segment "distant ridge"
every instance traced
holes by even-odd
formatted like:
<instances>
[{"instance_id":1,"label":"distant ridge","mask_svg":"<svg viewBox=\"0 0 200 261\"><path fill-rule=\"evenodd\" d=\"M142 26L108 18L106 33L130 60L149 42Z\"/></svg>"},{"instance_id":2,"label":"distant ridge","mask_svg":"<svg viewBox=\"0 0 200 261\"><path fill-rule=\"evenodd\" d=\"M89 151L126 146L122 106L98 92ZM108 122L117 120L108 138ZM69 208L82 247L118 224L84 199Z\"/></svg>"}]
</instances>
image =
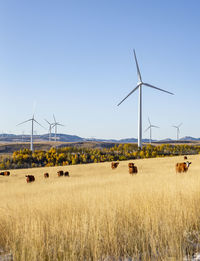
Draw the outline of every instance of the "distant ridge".
<instances>
[{"instance_id":1,"label":"distant ridge","mask_svg":"<svg viewBox=\"0 0 200 261\"><path fill-rule=\"evenodd\" d=\"M101 142L120 143L137 143L137 138L114 139L105 139L87 138L83 138L76 135L62 134L57 134L57 141L62 142L83 142L88 141ZM0 142L29 142L30 140L30 135L24 135L6 134L0 134ZM47 141L49 140L49 136L48 134L45 134L41 135L34 135L34 140L37 141ZM179 141L200 141L200 138L196 138L189 136L184 136L186 137L182 137ZM152 142L156 142L160 143L164 142L165 143L170 142L174 142L177 140L173 140L169 138L165 138L167 139L157 140L152 140ZM149 139L143 139L142 141L145 143L149 143ZM52 133L52 141L54 141L54 137Z\"/></svg>"},{"instance_id":2,"label":"distant ridge","mask_svg":"<svg viewBox=\"0 0 200 261\"><path fill-rule=\"evenodd\" d=\"M186 141L190 141L188 140L193 141L199 141L200 139L200 138L195 138L190 136L187 136L183 137L179 140Z\"/></svg>"},{"instance_id":3,"label":"distant ridge","mask_svg":"<svg viewBox=\"0 0 200 261\"><path fill-rule=\"evenodd\" d=\"M163 142L161 141L165 142L170 141L168 142L173 141L172 139L168 138L164 139L158 141Z\"/></svg>"}]
</instances>

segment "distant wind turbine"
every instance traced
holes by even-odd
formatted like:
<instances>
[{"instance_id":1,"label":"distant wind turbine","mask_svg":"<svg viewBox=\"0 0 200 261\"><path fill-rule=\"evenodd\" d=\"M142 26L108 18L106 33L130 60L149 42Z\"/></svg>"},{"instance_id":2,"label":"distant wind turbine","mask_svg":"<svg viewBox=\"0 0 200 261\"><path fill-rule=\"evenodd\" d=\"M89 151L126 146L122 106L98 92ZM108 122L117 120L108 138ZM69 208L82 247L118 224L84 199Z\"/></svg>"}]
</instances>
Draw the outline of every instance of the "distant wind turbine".
<instances>
[{"instance_id":1,"label":"distant wind turbine","mask_svg":"<svg viewBox=\"0 0 200 261\"><path fill-rule=\"evenodd\" d=\"M138 89L139 89L139 95L138 112L138 149L141 149L142 147L142 87L143 85L148 87L153 88L160 91L173 95L173 93L166 91L162 89L156 87L150 84L146 83L145 84L142 80L141 74L139 68L138 62L136 56L135 50L134 49L134 54L137 70L138 79L138 83L136 87L118 104L118 106L124 101L134 92Z\"/></svg>"},{"instance_id":2,"label":"distant wind turbine","mask_svg":"<svg viewBox=\"0 0 200 261\"><path fill-rule=\"evenodd\" d=\"M148 119L149 123L149 127L144 131L147 132L145 131L150 130L150 137L149 142L151 145L152 137L152 128L160 128L158 126L152 125L149 118Z\"/></svg>"},{"instance_id":3,"label":"distant wind turbine","mask_svg":"<svg viewBox=\"0 0 200 261\"><path fill-rule=\"evenodd\" d=\"M177 129L177 142L179 140L180 132L180 126L182 126L183 123L178 124L180 125L174 126L176 125L172 126L173 127Z\"/></svg>"},{"instance_id":4,"label":"distant wind turbine","mask_svg":"<svg viewBox=\"0 0 200 261\"><path fill-rule=\"evenodd\" d=\"M49 143L51 140L51 136L52 128L54 127L55 123L51 123L45 119L45 120L49 125Z\"/></svg>"},{"instance_id":5,"label":"distant wind turbine","mask_svg":"<svg viewBox=\"0 0 200 261\"><path fill-rule=\"evenodd\" d=\"M55 116L53 113L54 122L53 127L55 127L55 142L57 138L57 126L65 126L56 121Z\"/></svg>"},{"instance_id":6,"label":"distant wind turbine","mask_svg":"<svg viewBox=\"0 0 200 261\"><path fill-rule=\"evenodd\" d=\"M31 126L31 138L30 145L30 149L33 153L33 140L34 126L34 122L35 122L39 125L44 128L40 123L35 120L34 115L34 113L32 117L32 118L23 122L22 122L16 125L18 126L27 122L31 121L32 125Z\"/></svg>"}]
</instances>

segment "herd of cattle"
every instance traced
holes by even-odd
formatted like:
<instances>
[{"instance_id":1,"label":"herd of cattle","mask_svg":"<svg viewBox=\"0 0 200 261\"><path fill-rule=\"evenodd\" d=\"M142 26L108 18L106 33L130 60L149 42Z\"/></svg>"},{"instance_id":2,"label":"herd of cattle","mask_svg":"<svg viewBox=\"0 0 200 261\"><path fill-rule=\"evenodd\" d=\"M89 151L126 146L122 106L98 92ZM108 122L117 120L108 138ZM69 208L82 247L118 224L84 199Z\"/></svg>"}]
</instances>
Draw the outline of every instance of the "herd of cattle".
<instances>
[{"instance_id":1,"label":"herd of cattle","mask_svg":"<svg viewBox=\"0 0 200 261\"><path fill-rule=\"evenodd\" d=\"M189 167L192 162L186 161L187 162L178 163L177 162L175 166L176 170L176 174L178 171L178 173L187 172ZM137 168L134 164L135 163L129 163L128 165L128 169L130 174L133 175L138 173L138 169ZM69 173L70 172L61 170L57 172L58 177L65 176L65 177L69 177ZM36 181L34 175L26 175L26 182L28 183ZM112 162L111 164L111 168L114 169L118 168L119 162ZM10 172L8 171L3 171L5 172L0 172L0 175L3 176L9 176L10 174ZM49 173L44 173L44 178L49 178ZM184 160L187 160L187 156L184 156Z\"/></svg>"},{"instance_id":2,"label":"herd of cattle","mask_svg":"<svg viewBox=\"0 0 200 261\"><path fill-rule=\"evenodd\" d=\"M134 166L134 163L129 163L128 166L130 175L131 174L137 174L138 171L136 166ZM116 169L118 167L119 163L120 162L112 162L111 164L111 168L114 169Z\"/></svg>"},{"instance_id":3,"label":"herd of cattle","mask_svg":"<svg viewBox=\"0 0 200 261\"><path fill-rule=\"evenodd\" d=\"M180 163L176 163L175 167L176 169L176 173L179 172L177 173L187 172L189 167L192 162L186 161L187 162ZM137 168L134 164L135 163L129 163L128 166L129 172L131 175L136 174L138 173L138 169ZM118 168L119 162L112 162L111 164L111 168L114 169ZM187 156L184 156L184 160L187 160Z\"/></svg>"},{"instance_id":4,"label":"herd of cattle","mask_svg":"<svg viewBox=\"0 0 200 261\"><path fill-rule=\"evenodd\" d=\"M69 172L67 171L63 172L65 171L61 170L57 172L58 177L65 176L65 177L69 177ZM35 180L35 179L34 175L27 175L25 176L26 178L27 183L34 182ZM49 178L49 173L44 173L44 178Z\"/></svg>"},{"instance_id":5,"label":"herd of cattle","mask_svg":"<svg viewBox=\"0 0 200 261\"><path fill-rule=\"evenodd\" d=\"M5 172L0 172L0 175L3 176L9 176L10 174L10 172L8 171L3 171Z\"/></svg>"},{"instance_id":6,"label":"herd of cattle","mask_svg":"<svg viewBox=\"0 0 200 261\"><path fill-rule=\"evenodd\" d=\"M34 182L35 180L35 179L34 175L26 175L25 178L26 176L26 181L27 183ZM70 172L66 171L65 172L61 170L57 172L58 177L64 176L69 177L69 173ZM10 172L8 171L3 171L5 172L0 172L0 175L3 176L9 176L10 174ZM49 173L44 173L44 178L49 178Z\"/></svg>"}]
</instances>

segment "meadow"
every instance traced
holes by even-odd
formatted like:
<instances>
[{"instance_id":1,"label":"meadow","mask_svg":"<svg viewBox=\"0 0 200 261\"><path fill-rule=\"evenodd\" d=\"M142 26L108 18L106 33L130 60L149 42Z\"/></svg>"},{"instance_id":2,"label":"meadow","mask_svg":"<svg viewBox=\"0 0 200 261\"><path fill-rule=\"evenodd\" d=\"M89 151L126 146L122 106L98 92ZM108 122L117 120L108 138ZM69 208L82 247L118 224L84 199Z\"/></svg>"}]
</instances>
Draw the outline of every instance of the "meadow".
<instances>
[{"instance_id":1,"label":"meadow","mask_svg":"<svg viewBox=\"0 0 200 261\"><path fill-rule=\"evenodd\" d=\"M175 163L184 161L183 156L133 160L140 171L137 175L131 176L128 172L128 161L121 161L117 169L111 170L111 162L66 166L11 170L11 175L7 177L0 176L0 248L12 253L15 261L51 261L61 260L80 261L127 260L183 260L187 254L191 255L198 250L200 237L200 154L187 157L192 163L187 173L181 174L175 174ZM36 179L34 183L27 184L25 178L26 174L33 174ZM57 177L57 173L60 169L69 171L70 177ZM50 179L44 179L43 174L49 172Z\"/></svg>"}]
</instances>

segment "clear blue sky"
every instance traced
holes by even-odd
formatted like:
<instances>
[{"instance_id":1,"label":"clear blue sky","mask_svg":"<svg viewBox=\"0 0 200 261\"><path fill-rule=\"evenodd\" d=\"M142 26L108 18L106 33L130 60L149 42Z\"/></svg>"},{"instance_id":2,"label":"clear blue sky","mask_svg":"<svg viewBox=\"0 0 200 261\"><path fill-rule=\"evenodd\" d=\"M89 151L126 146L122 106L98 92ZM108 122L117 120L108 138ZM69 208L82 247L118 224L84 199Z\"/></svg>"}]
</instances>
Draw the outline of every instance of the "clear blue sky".
<instances>
[{"instance_id":1,"label":"clear blue sky","mask_svg":"<svg viewBox=\"0 0 200 261\"><path fill-rule=\"evenodd\" d=\"M137 76L135 63L133 57L133 48L135 48L142 75L144 81L175 93L173 96L147 88L143 88L143 130L148 127L148 115L153 123L161 128L153 130L153 138L160 139L168 137L175 138L175 130L170 126L184 122L181 131L181 136L189 135L200 138L199 104L200 86L200 1L196 0L159 1L109 0L81 0L77 1L57 0L0 0L0 86L1 90L0 115L0 132L17 133L30 133L30 123L16 127L18 123L30 118L33 112L34 103L37 103L35 113L36 119L45 126L44 117L51 121L53 112L56 118L66 126L57 130L61 133L74 134L84 137L109 138L116 138L137 137L137 123L138 91L130 97L121 106L117 107L117 103L137 85ZM39 133L47 132L38 126L34 129ZM148 137L148 133L143 133L143 137Z\"/></svg>"}]
</instances>

